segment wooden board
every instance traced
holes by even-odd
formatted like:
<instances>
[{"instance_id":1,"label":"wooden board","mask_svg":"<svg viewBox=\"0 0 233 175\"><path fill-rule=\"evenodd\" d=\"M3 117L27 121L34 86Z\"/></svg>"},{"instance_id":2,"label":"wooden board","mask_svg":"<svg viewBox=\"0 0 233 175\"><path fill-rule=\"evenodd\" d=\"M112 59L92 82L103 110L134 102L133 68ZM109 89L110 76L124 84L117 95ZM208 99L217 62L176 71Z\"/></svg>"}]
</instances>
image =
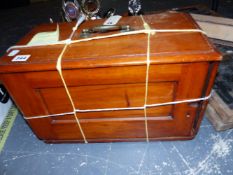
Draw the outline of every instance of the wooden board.
<instances>
[{"instance_id":1,"label":"wooden board","mask_svg":"<svg viewBox=\"0 0 233 175\"><path fill-rule=\"evenodd\" d=\"M204 15L194 14L192 14L192 16L201 28L206 32L208 37L212 38L226 41L233 42L233 19L220 17Z\"/></svg>"},{"instance_id":2,"label":"wooden board","mask_svg":"<svg viewBox=\"0 0 233 175\"><path fill-rule=\"evenodd\" d=\"M220 117L220 116L214 108L215 107L211 107L213 106L209 104L207 107L207 111L206 114L208 115L206 115L208 119L212 124L216 131L222 131L233 128L233 122L226 122L226 123L222 121L222 117Z\"/></svg>"},{"instance_id":3,"label":"wooden board","mask_svg":"<svg viewBox=\"0 0 233 175\"><path fill-rule=\"evenodd\" d=\"M225 130L228 129L233 128L233 110L229 108L219 96L216 92L213 91L212 96L210 100L209 104L207 108L207 117L213 125L216 130L219 131Z\"/></svg>"}]
</instances>

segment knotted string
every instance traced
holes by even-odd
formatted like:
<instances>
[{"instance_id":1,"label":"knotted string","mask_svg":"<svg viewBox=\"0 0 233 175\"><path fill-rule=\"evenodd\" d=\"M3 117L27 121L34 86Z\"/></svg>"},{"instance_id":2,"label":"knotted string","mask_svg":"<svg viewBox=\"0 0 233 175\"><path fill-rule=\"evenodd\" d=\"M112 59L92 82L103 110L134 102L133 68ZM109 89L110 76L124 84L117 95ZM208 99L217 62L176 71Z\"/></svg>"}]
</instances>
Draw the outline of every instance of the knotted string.
<instances>
[{"instance_id":1,"label":"knotted string","mask_svg":"<svg viewBox=\"0 0 233 175\"><path fill-rule=\"evenodd\" d=\"M68 46L69 44L70 46L70 42L66 42L65 46L63 47L62 51L59 56L57 60L57 63L56 68L62 81L64 87L67 95L68 97L70 102L73 109L73 113L75 118L75 120L78 126L85 143L89 143L87 141L84 133L79 120L76 112L74 111L76 110L75 105L69 90L68 88L62 72L62 68L61 64L63 56ZM78 27L81 23L83 21L79 20L76 24L74 28L72 28L72 33L70 35L68 40L66 41L71 41L72 38Z\"/></svg>"}]
</instances>

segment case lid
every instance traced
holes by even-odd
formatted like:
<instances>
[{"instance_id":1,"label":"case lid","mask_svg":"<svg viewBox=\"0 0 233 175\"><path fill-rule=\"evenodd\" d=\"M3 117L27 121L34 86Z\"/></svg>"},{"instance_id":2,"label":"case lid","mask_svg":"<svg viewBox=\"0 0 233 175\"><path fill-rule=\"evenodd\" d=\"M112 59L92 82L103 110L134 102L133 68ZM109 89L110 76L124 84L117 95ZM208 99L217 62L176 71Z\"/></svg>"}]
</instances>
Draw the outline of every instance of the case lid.
<instances>
[{"instance_id":1,"label":"case lid","mask_svg":"<svg viewBox=\"0 0 233 175\"><path fill-rule=\"evenodd\" d=\"M104 39L72 44L68 46L63 56L62 63L62 69L88 68L116 66L133 65L139 65L146 64L147 48L147 34L139 34L135 35L131 35ZM151 64L162 64L188 62L213 61L221 60L221 56L215 49L204 34L197 32L167 32L165 33L156 33L155 35L151 35L150 46L150 56ZM15 62L13 60L14 56L7 56L10 51L0 59L0 73L15 72L37 71L50 70L55 70L57 59L62 50L65 45L54 45L50 46L45 46L16 49L21 51L16 55L31 55L26 61ZM142 16L152 29L198 29L198 27L190 15L182 13L172 12L166 12L159 14L148 15ZM17 45L24 45L28 43L34 35L40 32L56 30L56 24L45 24L35 28L24 37L20 41ZM120 25L128 25L135 30L144 29L142 20L140 16L132 16L130 17L122 17L118 23ZM94 27L103 24L106 19L99 19L101 20L88 21L84 22L75 33L72 40L80 39L81 29ZM72 31L73 26L75 26L75 22L71 23L59 23L60 31L59 40L64 40L68 38ZM109 35L115 33L119 33L119 31L94 34L93 36Z\"/></svg>"}]
</instances>

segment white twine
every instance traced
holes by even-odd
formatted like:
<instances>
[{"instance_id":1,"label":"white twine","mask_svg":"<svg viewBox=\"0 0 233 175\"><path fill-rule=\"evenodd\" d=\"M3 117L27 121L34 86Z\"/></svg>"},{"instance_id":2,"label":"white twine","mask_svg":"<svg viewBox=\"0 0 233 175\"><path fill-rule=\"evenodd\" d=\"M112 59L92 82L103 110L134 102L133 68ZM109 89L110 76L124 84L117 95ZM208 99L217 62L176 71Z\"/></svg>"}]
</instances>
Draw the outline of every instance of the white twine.
<instances>
[{"instance_id":1,"label":"white twine","mask_svg":"<svg viewBox=\"0 0 233 175\"><path fill-rule=\"evenodd\" d=\"M124 32L108 35L99 36L87 38L75 40L71 40L70 44L78 43L83 42L85 42L93 40L104 39L118 37L122 36L135 35L139 34L158 33L165 33L169 32L173 33L178 32L186 32L184 33L191 32L198 32L206 35L207 34L203 31L199 29L149 29L151 30L145 29L141 29L143 30L138 30L134 31ZM8 52L12 49L37 47L45 46L56 45L62 45L67 43L67 40L60 40L62 41L54 42L49 44L45 44L29 45L21 45L11 46L11 47L7 49L7 53Z\"/></svg>"},{"instance_id":2,"label":"white twine","mask_svg":"<svg viewBox=\"0 0 233 175\"><path fill-rule=\"evenodd\" d=\"M104 112L113 111L130 110L144 110L146 108L156 107L163 106L179 104L184 103L191 103L200 101L204 101L208 100L211 96L211 92L209 95L201 98L197 98L191 99L181 100L169 102L159 103L152 104L148 104L143 106L135 107L115 108L107 108L91 109L87 109L83 110L81 109L77 109L74 111L80 113L97 112ZM36 116L28 117L23 117L28 120L33 119L45 118L52 117L56 117L61 116L74 114L74 112L64 112L66 113L62 113L47 115Z\"/></svg>"},{"instance_id":3,"label":"white twine","mask_svg":"<svg viewBox=\"0 0 233 175\"><path fill-rule=\"evenodd\" d=\"M57 63L56 68L62 81L64 87L67 95L70 101L71 105L73 109L73 111L74 117L78 126L85 143L88 143L85 136L84 132L82 128L78 117L76 111L75 113L76 108L75 110L75 105L71 95L68 88L65 80L62 73L62 65L61 67L62 58L68 46L71 42L71 40L75 32L78 27L84 20L83 16L82 18L78 20L74 28L73 29L72 33L70 34L69 39L66 40L66 43L62 50L62 51L59 56L57 60Z\"/></svg>"},{"instance_id":4,"label":"white twine","mask_svg":"<svg viewBox=\"0 0 233 175\"><path fill-rule=\"evenodd\" d=\"M144 106L144 107L145 129L146 141L149 142L148 124L147 117L147 108L145 106L147 105L148 95L148 88L149 78L150 62L150 42L151 30L150 26L146 23L142 15L140 16L143 22L143 25L145 29L146 30L150 31L146 34L148 35L147 40L147 57L146 61L147 65L146 70L146 74L145 89Z\"/></svg>"}]
</instances>

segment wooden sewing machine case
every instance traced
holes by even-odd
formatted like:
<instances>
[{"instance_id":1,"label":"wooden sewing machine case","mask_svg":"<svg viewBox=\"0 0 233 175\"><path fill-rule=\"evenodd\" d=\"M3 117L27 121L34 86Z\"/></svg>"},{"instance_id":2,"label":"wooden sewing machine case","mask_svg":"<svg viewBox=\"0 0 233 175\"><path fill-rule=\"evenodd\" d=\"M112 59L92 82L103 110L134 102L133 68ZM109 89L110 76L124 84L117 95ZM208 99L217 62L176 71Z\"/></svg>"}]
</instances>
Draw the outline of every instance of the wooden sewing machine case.
<instances>
[{"instance_id":1,"label":"wooden sewing machine case","mask_svg":"<svg viewBox=\"0 0 233 175\"><path fill-rule=\"evenodd\" d=\"M144 106L147 60L147 34L137 34L78 43L69 45L63 55L62 64L63 75L77 109L123 108ZM6 54L0 59L0 79L7 89L23 116L27 117L27 122L38 138L48 142L84 142L74 115L67 115L30 119L30 117L64 113L73 111L71 104L56 68L57 59L65 45L54 45L28 48L19 48L19 55L31 55L26 62L13 62L11 57ZM158 32L150 37L150 62L147 104L153 104L205 97L210 94L221 56L215 49L204 34L197 32L168 32L162 33ZM137 141L146 141L144 110L120 110L118 111L106 111L77 113L82 128L88 142ZM192 139L196 134L200 125L208 101L197 101L199 102L185 103L147 108L148 140L171 140ZM145 21L154 29L198 29L197 25L189 15L175 12L168 12L159 14L144 16ZM21 40L17 45L27 44L35 34L39 32L52 31L56 30L56 24L47 24L36 27ZM123 17L117 24L122 25L129 25L135 30L144 29L142 19L138 16L133 17ZM105 19L84 22L75 33L72 40L79 40L82 29L102 25ZM75 23L60 23L60 41L68 38ZM97 33L92 36L109 35L113 33L120 33L118 31L107 33Z\"/></svg>"}]
</instances>

